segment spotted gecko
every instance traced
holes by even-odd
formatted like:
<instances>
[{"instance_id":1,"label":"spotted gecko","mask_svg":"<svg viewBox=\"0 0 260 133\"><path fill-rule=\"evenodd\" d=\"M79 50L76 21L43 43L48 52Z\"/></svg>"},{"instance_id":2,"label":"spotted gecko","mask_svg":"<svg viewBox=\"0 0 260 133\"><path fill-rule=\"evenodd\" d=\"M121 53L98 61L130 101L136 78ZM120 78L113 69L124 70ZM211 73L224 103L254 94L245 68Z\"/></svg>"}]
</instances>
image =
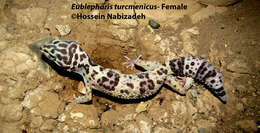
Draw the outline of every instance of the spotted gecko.
<instances>
[{"instance_id":1,"label":"spotted gecko","mask_svg":"<svg viewBox=\"0 0 260 133\"><path fill-rule=\"evenodd\" d=\"M191 57L174 59L168 62L161 65L155 63L151 66L148 66L152 63L147 63L148 65L142 65L148 70L140 73L132 74L124 74L114 69L105 68L93 62L90 58L87 53L83 51L81 47L74 41L67 40L65 41L57 40L53 40L52 43L47 44L40 47L41 53L51 61L67 71L77 73L82 76L85 85L85 89L84 96L74 97L74 103L82 103L87 102L92 100L92 89L97 90L114 97L125 99L138 99L147 97L152 95L156 93L160 88L163 84L167 84L171 87L173 87L170 82L174 75L181 76L188 75L193 78L198 80L208 85L217 95L224 102L226 102L226 97L222 82L220 73L213 67L204 61L197 58ZM131 66L136 65L142 61L138 60L129 60L128 62ZM179 92L183 92L183 89L175 88ZM189 63L190 68L185 67ZM215 80L214 84L212 80Z\"/></svg>"}]
</instances>

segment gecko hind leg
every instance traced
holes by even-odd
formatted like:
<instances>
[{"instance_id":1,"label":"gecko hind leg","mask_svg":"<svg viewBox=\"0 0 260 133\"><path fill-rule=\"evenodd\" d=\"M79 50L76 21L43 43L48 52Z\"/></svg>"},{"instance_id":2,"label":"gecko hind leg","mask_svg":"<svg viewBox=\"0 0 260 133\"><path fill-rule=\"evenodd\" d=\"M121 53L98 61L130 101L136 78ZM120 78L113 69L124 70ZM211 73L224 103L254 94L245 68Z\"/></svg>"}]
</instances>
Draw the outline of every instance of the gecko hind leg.
<instances>
[{"instance_id":1,"label":"gecko hind leg","mask_svg":"<svg viewBox=\"0 0 260 133\"><path fill-rule=\"evenodd\" d=\"M166 86L167 85L178 92L179 93L183 95L185 95L188 89L192 86L193 80L192 78L188 77L181 77L179 80L179 77L176 77L172 75L169 75L165 81Z\"/></svg>"}]
</instances>

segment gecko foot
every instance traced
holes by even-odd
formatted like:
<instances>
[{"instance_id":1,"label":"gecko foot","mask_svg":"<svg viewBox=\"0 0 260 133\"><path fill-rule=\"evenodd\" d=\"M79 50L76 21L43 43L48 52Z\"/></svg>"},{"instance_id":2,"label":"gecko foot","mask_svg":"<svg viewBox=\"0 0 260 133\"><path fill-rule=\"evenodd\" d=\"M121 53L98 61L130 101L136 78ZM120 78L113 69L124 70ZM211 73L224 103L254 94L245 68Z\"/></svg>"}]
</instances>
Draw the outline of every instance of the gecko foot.
<instances>
[{"instance_id":1,"label":"gecko foot","mask_svg":"<svg viewBox=\"0 0 260 133\"><path fill-rule=\"evenodd\" d=\"M187 90L192 87L192 86L194 82L193 78L189 77L178 77L176 78L179 79L179 80L182 84L183 88Z\"/></svg>"},{"instance_id":2,"label":"gecko foot","mask_svg":"<svg viewBox=\"0 0 260 133\"><path fill-rule=\"evenodd\" d=\"M129 58L130 57L124 56L127 60L127 62L124 62L123 65L126 65L126 68L130 67L132 71L136 63L140 60L141 56L140 54L137 58L137 59L134 60Z\"/></svg>"},{"instance_id":3,"label":"gecko foot","mask_svg":"<svg viewBox=\"0 0 260 133\"><path fill-rule=\"evenodd\" d=\"M83 96L79 96L77 97L74 93L73 95L73 99L72 100L68 100L67 102L76 104L85 103L91 101L91 98L89 98L85 95Z\"/></svg>"}]
</instances>

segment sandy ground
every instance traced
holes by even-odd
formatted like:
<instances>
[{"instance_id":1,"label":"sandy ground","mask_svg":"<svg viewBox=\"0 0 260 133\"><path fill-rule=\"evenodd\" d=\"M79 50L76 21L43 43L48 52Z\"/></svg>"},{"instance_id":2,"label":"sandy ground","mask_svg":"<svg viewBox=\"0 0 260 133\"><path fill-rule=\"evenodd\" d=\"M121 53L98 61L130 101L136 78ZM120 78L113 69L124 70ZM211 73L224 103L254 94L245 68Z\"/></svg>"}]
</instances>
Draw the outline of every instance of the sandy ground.
<instances>
[{"instance_id":1,"label":"sandy ground","mask_svg":"<svg viewBox=\"0 0 260 133\"><path fill-rule=\"evenodd\" d=\"M78 11L70 9L72 1L30 0L25 2L21 0L13 1L7 1L5 7L0 18L0 53L1 64L0 71L0 96L0 132L100 132L147 132L197 132L201 133L216 132L242 132L259 132L260 120L260 21L260 1L247 0L225 7L216 8L192 2L188 2L189 10L183 12L145 11L135 11L147 13L148 18L144 20L117 21L101 20L79 20L71 19L70 15ZM76 91L82 82L72 76L59 73L59 68L54 69L50 67L40 58L39 53L28 48L32 44L49 36L55 36L63 40L76 40L95 62L105 67L117 69L124 73L135 73L139 70L130 70L121 64L125 61L124 55L134 58L141 54L144 59L162 62L172 58L191 55L202 57L215 66L223 73L224 85L228 95L228 104L223 104L201 85L195 85L188 91L186 96L181 96L164 87L155 95L143 101L129 101L116 99L95 91L92 103L88 104L66 104L66 100L70 99L73 94L80 94ZM54 27L59 24L64 25L68 24L71 30L68 35L62 36ZM148 24L148 19L153 19L162 26L158 29L152 29ZM121 1L106 1L112 4L118 3L125 4ZM116 12L114 11L100 10L99 13ZM84 13L96 13L88 11L80 11ZM126 10L121 12L129 13L133 11ZM129 1L129 3L138 3L138 1Z\"/></svg>"}]
</instances>

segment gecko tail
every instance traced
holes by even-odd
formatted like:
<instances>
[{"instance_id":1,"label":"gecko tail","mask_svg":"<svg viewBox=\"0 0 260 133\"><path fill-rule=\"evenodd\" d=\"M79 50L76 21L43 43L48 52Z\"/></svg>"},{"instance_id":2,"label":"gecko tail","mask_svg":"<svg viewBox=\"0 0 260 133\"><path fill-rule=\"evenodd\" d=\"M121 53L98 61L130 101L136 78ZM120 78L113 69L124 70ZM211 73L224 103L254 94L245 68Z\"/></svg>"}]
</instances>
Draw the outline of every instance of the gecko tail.
<instances>
[{"instance_id":1,"label":"gecko tail","mask_svg":"<svg viewBox=\"0 0 260 133\"><path fill-rule=\"evenodd\" d=\"M227 101L227 96L223 86L222 77L221 73L213 66L204 60L196 57L191 56L189 57L183 57L175 59L169 61L169 66L173 74L177 76L184 76L191 77L196 81L204 85L223 103L226 103Z\"/></svg>"}]
</instances>

